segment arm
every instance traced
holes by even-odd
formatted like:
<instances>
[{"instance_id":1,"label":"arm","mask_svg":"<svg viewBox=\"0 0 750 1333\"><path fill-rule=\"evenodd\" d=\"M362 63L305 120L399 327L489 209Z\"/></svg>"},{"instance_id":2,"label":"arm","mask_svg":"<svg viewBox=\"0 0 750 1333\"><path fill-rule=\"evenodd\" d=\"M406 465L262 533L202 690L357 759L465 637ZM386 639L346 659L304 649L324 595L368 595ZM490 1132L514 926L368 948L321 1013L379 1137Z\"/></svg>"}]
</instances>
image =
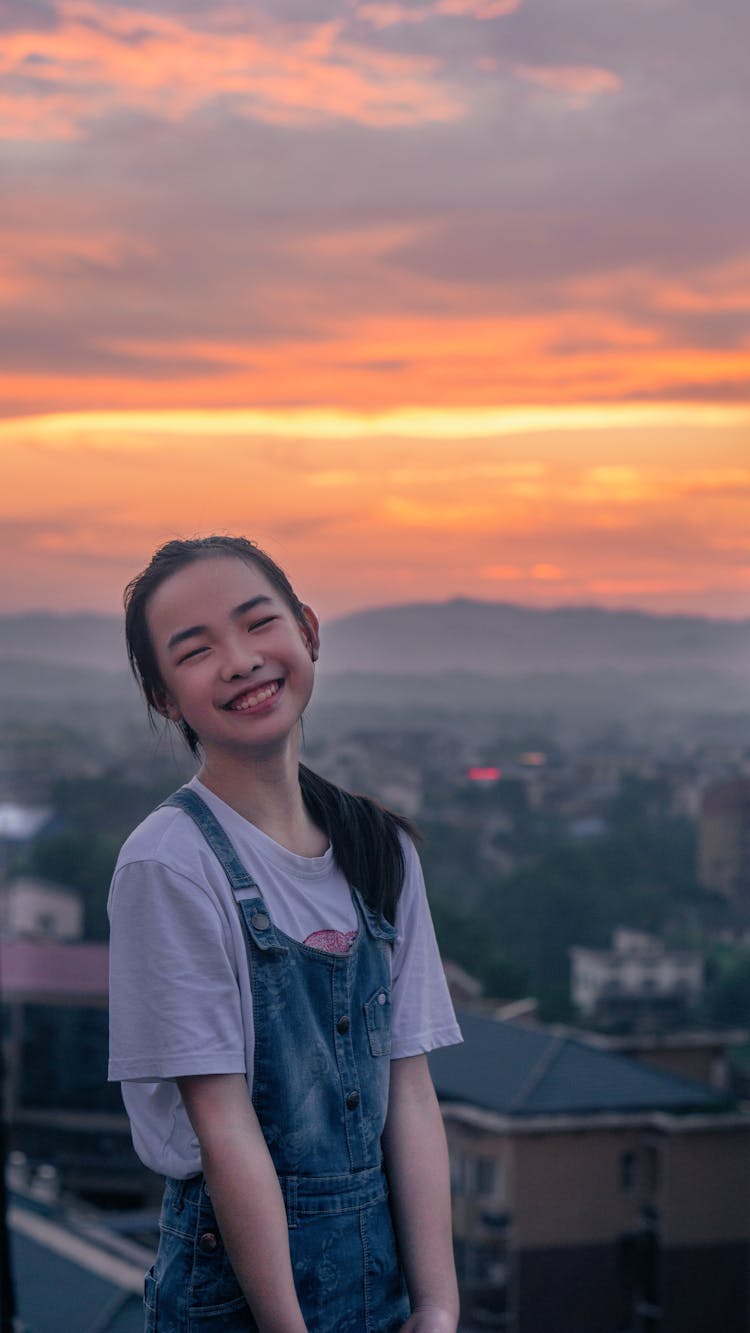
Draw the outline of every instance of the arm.
<instances>
[{"instance_id":1,"label":"arm","mask_svg":"<svg viewBox=\"0 0 750 1333\"><path fill-rule=\"evenodd\" d=\"M383 1137L383 1148L391 1192L394 1218L413 1310L402 1333L456 1333L459 1309L452 1244L448 1155L443 1123L425 1055L392 1060L388 1114Z\"/></svg>"},{"instance_id":2,"label":"arm","mask_svg":"<svg viewBox=\"0 0 750 1333\"><path fill-rule=\"evenodd\" d=\"M182 1076L177 1081L189 1118L200 1143L202 1164L220 1231L231 1263L261 1333L307 1333L295 1290L289 1248L286 1214L276 1172L249 1096L244 1074Z\"/></svg>"}]
</instances>

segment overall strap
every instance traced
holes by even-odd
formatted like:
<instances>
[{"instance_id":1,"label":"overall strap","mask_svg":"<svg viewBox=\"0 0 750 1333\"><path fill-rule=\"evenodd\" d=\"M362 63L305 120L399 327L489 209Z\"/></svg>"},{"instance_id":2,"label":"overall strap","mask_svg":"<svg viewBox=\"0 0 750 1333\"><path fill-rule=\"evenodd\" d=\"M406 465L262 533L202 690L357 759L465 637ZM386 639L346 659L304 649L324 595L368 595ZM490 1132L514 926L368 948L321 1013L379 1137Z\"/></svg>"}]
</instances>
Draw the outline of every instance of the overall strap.
<instances>
[{"instance_id":1,"label":"overall strap","mask_svg":"<svg viewBox=\"0 0 750 1333\"><path fill-rule=\"evenodd\" d=\"M236 898L238 892L253 889L260 891L256 883L243 866L229 838L218 820L203 799L193 789L183 786L162 802L162 806L174 806L180 808L192 818L210 846L223 868Z\"/></svg>"},{"instance_id":2,"label":"overall strap","mask_svg":"<svg viewBox=\"0 0 750 1333\"><path fill-rule=\"evenodd\" d=\"M266 953L286 954L289 950L278 940L257 884L242 864L227 834L204 800L194 791L187 787L182 787L162 802L162 806L174 806L180 808L193 819L222 866L227 876L244 931L251 936L260 949ZM257 894L252 898L239 898L238 894L255 888Z\"/></svg>"},{"instance_id":3,"label":"overall strap","mask_svg":"<svg viewBox=\"0 0 750 1333\"><path fill-rule=\"evenodd\" d=\"M366 903L360 890L352 885L352 895L360 916L368 933L372 938L392 943L398 938L398 930L382 916L377 915Z\"/></svg>"}]
</instances>

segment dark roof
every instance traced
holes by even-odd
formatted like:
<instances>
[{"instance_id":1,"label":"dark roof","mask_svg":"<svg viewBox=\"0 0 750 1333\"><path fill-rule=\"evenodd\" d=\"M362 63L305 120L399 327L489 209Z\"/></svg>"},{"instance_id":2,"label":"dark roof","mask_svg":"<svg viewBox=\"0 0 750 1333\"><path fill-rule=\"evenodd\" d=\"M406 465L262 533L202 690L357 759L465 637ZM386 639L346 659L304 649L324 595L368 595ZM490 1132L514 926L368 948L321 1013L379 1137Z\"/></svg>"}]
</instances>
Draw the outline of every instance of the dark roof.
<instances>
[{"instance_id":1,"label":"dark roof","mask_svg":"<svg viewBox=\"0 0 750 1333\"><path fill-rule=\"evenodd\" d=\"M84 1236L77 1229L75 1223L53 1209L49 1211L11 1193L8 1212L11 1267L17 1312L23 1327L38 1333L84 1333L87 1329L101 1333L143 1333L143 1275L153 1258L145 1252L142 1259L132 1253L125 1259L110 1246L104 1227L95 1234Z\"/></svg>"},{"instance_id":2,"label":"dark roof","mask_svg":"<svg viewBox=\"0 0 750 1333\"><path fill-rule=\"evenodd\" d=\"M433 1051L428 1058L437 1093L442 1101L458 1101L509 1116L566 1115L664 1110L677 1112L722 1110L728 1106L726 1099L702 1084L662 1072L630 1058L595 1048L580 1040L545 1029L465 1013L458 1014L465 1043Z\"/></svg>"}]
</instances>

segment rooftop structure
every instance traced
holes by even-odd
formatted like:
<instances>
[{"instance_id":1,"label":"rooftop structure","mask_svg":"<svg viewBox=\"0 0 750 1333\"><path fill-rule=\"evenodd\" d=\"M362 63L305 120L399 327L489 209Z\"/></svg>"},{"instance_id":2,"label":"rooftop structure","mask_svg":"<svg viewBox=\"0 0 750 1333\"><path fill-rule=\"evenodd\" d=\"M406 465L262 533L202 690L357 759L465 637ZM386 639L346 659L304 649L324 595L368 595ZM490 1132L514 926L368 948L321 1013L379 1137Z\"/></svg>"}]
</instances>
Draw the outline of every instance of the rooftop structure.
<instances>
[{"instance_id":1,"label":"rooftop structure","mask_svg":"<svg viewBox=\"0 0 750 1333\"><path fill-rule=\"evenodd\" d=\"M431 1071L441 1102L461 1101L486 1110L513 1117L637 1113L659 1110L680 1113L690 1110L705 1111L727 1106L727 1098L696 1080L679 1078L610 1051L599 1049L583 1040L540 1026L494 1020L462 1011L460 1019L464 1044L439 1050L430 1055Z\"/></svg>"},{"instance_id":2,"label":"rooftop structure","mask_svg":"<svg viewBox=\"0 0 750 1333\"><path fill-rule=\"evenodd\" d=\"M693 951L667 949L661 941L643 932L620 928L614 932L612 948L604 951L575 946L570 952L572 967L572 998L583 1019L614 1027L643 1028L666 1026L683 1021L701 997L704 978L703 956Z\"/></svg>"}]
</instances>

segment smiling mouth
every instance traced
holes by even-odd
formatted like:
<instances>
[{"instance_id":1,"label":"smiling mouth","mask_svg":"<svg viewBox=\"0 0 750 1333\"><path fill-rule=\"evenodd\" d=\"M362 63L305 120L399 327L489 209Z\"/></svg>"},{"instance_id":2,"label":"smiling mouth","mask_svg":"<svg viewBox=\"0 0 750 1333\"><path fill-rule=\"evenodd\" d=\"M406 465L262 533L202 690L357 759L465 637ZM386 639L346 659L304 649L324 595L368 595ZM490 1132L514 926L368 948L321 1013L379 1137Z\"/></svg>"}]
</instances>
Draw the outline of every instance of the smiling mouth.
<instances>
[{"instance_id":1,"label":"smiling mouth","mask_svg":"<svg viewBox=\"0 0 750 1333\"><path fill-rule=\"evenodd\" d=\"M232 711L243 712L250 711L278 693L283 681L274 681L253 692L244 693L223 707L227 710Z\"/></svg>"}]
</instances>

